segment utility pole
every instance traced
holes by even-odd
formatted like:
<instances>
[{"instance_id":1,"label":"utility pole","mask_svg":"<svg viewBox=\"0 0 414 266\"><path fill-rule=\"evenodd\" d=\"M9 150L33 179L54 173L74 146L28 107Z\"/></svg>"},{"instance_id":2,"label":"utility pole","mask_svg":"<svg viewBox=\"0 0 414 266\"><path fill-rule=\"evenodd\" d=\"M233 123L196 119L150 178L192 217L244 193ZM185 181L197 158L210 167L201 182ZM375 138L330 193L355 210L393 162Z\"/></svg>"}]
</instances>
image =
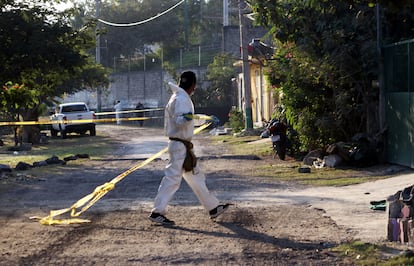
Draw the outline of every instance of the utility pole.
<instances>
[{"instance_id":1,"label":"utility pole","mask_svg":"<svg viewBox=\"0 0 414 266\"><path fill-rule=\"evenodd\" d=\"M243 84L244 95L245 113L245 130L253 129L252 113L251 100L251 90L250 71L248 59L247 47L244 45L248 43L243 40L246 34L245 29L243 25L243 14L242 10L245 6L244 0L239 0L239 15L240 37L240 49L242 62Z\"/></svg>"},{"instance_id":2,"label":"utility pole","mask_svg":"<svg viewBox=\"0 0 414 266\"><path fill-rule=\"evenodd\" d=\"M99 64L101 63L100 47L101 47L100 42L100 36L99 27L99 23L97 23L96 28L96 63ZM102 103L101 102L101 89L99 85L97 88L97 111L100 112ZM95 15L96 18L99 18L100 0L96 0L95 2L96 6L96 10Z\"/></svg>"}]
</instances>

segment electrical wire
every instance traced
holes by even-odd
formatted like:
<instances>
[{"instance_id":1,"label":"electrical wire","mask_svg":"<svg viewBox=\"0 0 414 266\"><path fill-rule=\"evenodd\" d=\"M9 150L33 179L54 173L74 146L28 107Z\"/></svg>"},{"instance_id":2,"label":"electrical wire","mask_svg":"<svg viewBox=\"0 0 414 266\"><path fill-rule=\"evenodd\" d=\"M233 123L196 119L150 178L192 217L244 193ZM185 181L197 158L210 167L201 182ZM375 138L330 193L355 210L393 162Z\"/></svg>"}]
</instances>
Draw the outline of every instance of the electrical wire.
<instances>
[{"instance_id":1,"label":"electrical wire","mask_svg":"<svg viewBox=\"0 0 414 266\"><path fill-rule=\"evenodd\" d=\"M119 27L129 27L136 26L149 22L158 18L166 14L174 9L183 3L186 0L182 0L176 4L168 9L154 16L144 20L136 22L123 24L119 23L114 23L103 20L98 18L97 20L102 23L110 26Z\"/></svg>"}]
</instances>

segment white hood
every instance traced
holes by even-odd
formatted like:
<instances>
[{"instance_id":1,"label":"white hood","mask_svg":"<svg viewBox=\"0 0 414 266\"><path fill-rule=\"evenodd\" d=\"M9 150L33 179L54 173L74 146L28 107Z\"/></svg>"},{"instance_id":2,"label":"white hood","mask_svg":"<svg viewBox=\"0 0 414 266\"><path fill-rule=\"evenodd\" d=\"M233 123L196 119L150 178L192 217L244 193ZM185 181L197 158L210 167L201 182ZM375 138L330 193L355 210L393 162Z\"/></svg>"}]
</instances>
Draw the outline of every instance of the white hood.
<instances>
[{"instance_id":1,"label":"white hood","mask_svg":"<svg viewBox=\"0 0 414 266\"><path fill-rule=\"evenodd\" d=\"M172 82L168 82L168 84L170 87L173 93L177 93L179 91L184 89L181 88L176 84Z\"/></svg>"}]
</instances>

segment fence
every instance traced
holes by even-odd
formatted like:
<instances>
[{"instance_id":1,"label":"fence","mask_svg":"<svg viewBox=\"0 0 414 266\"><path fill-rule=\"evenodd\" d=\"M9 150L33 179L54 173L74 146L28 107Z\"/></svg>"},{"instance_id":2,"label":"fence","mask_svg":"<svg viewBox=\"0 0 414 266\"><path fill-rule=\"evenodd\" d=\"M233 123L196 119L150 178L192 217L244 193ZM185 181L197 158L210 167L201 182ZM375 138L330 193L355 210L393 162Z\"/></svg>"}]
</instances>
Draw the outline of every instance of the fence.
<instances>
[{"instance_id":1,"label":"fence","mask_svg":"<svg viewBox=\"0 0 414 266\"><path fill-rule=\"evenodd\" d=\"M196 67L206 66L213 62L215 56L223 51L222 50L221 45L211 45L209 46L194 46L184 49L180 49L166 58L162 55L150 53L136 57L113 58L112 67L114 73L118 72L137 71L160 70L163 68L165 61L167 61L176 69L188 69Z\"/></svg>"},{"instance_id":2,"label":"fence","mask_svg":"<svg viewBox=\"0 0 414 266\"><path fill-rule=\"evenodd\" d=\"M386 117L386 121L388 126L387 141L387 161L398 164L414 168L414 40L396 43L384 47L385 85L385 97L386 105L385 109Z\"/></svg>"}]
</instances>

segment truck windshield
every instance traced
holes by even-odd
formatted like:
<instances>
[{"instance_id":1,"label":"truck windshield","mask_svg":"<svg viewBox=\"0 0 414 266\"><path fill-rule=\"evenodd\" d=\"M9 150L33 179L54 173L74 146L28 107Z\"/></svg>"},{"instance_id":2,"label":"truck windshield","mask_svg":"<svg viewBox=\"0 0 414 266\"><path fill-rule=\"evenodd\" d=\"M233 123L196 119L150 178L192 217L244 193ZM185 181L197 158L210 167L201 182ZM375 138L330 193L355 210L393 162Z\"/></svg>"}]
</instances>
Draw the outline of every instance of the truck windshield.
<instances>
[{"instance_id":1,"label":"truck windshield","mask_svg":"<svg viewBox=\"0 0 414 266\"><path fill-rule=\"evenodd\" d=\"M62 113L75 112L80 112L87 111L86 106L84 105L71 105L69 106L63 106L62 109Z\"/></svg>"}]
</instances>

